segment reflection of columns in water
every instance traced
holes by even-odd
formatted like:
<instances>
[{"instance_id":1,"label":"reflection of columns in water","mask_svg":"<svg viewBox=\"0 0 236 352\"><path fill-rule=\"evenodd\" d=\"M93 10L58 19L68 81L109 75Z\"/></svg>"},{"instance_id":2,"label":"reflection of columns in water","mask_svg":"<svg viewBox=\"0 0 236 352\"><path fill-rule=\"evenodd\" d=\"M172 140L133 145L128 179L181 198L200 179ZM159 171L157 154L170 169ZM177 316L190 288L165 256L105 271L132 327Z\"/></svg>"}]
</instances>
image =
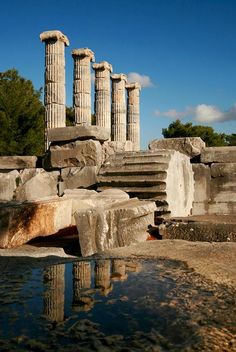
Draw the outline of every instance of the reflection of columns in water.
<instances>
[{"instance_id":1,"label":"reflection of columns in water","mask_svg":"<svg viewBox=\"0 0 236 352\"><path fill-rule=\"evenodd\" d=\"M76 301L80 296L80 289L85 288L90 288L91 286L91 267L90 262L86 261L82 261L73 264L73 301Z\"/></svg>"},{"instance_id":2,"label":"reflection of columns in water","mask_svg":"<svg viewBox=\"0 0 236 352\"><path fill-rule=\"evenodd\" d=\"M112 262L112 276L111 276L113 281L122 281L127 279L126 268L126 264L124 260L122 260L114 259Z\"/></svg>"},{"instance_id":3,"label":"reflection of columns in water","mask_svg":"<svg viewBox=\"0 0 236 352\"><path fill-rule=\"evenodd\" d=\"M126 272L140 272L142 268L142 264L140 262L134 261L127 261L126 264Z\"/></svg>"},{"instance_id":4,"label":"reflection of columns in water","mask_svg":"<svg viewBox=\"0 0 236 352\"><path fill-rule=\"evenodd\" d=\"M97 260L95 264L95 286L96 288L100 288L102 293L105 295L106 295L111 292L112 288L111 282L111 278L110 261L108 260Z\"/></svg>"},{"instance_id":5,"label":"reflection of columns in water","mask_svg":"<svg viewBox=\"0 0 236 352\"><path fill-rule=\"evenodd\" d=\"M48 267L44 272L45 293L44 294L44 309L43 313L49 320L53 321L60 322L64 320L64 302L65 280L64 276L65 272L65 264L60 264L62 265L57 265Z\"/></svg>"}]
</instances>

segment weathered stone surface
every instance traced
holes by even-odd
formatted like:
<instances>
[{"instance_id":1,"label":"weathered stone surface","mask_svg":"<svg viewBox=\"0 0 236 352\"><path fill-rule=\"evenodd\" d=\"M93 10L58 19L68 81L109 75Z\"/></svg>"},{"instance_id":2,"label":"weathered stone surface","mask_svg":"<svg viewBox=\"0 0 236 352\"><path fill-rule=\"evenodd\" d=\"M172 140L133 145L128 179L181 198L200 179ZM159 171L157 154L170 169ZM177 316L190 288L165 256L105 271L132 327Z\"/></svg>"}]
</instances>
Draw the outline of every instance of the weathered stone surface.
<instances>
[{"instance_id":1,"label":"weathered stone surface","mask_svg":"<svg viewBox=\"0 0 236 352\"><path fill-rule=\"evenodd\" d=\"M127 140L129 140L133 142L134 147L133 151L139 151L140 149L140 92L141 88L140 84L136 83L132 83L130 84L126 84L127 94Z\"/></svg>"},{"instance_id":2,"label":"weathered stone surface","mask_svg":"<svg viewBox=\"0 0 236 352\"><path fill-rule=\"evenodd\" d=\"M0 248L11 248L19 246L38 236L46 236L57 233L58 231L71 225L72 221L72 200L57 197L46 201L17 203L15 204L9 203L9 206L3 205L0 206Z\"/></svg>"},{"instance_id":3,"label":"weathered stone surface","mask_svg":"<svg viewBox=\"0 0 236 352\"><path fill-rule=\"evenodd\" d=\"M82 168L66 168L67 172L67 176L65 169L62 169L62 171L61 175L64 181L64 185L66 189L71 189L84 187L83 188L89 187L96 184L97 182L97 167L95 166L86 166Z\"/></svg>"},{"instance_id":4,"label":"weathered stone surface","mask_svg":"<svg viewBox=\"0 0 236 352\"><path fill-rule=\"evenodd\" d=\"M158 206L157 210L162 213L168 214L186 216L190 214L194 195L194 184L192 166L189 158L185 155L173 150L152 150L154 151L133 152L116 154L107 159L100 169L98 177L99 183L99 190L103 190L112 187L122 189L130 195L143 199L150 199L154 200Z\"/></svg>"},{"instance_id":5,"label":"weathered stone surface","mask_svg":"<svg viewBox=\"0 0 236 352\"><path fill-rule=\"evenodd\" d=\"M234 178L236 182L236 163L232 163L234 162L230 163L214 163L212 164L210 169L211 171L211 175L213 178L218 177L229 177L233 179Z\"/></svg>"},{"instance_id":6,"label":"weathered stone surface","mask_svg":"<svg viewBox=\"0 0 236 352\"><path fill-rule=\"evenodd\" d=\"M112 66L107 62L104 61L99 63L93 64L93 68L95 71L95 105L96 125L104 127L108 129L111 134L111 95L110 78L110 74L112 71Z\"/></svg>"},{"instance_id":7,"label":"weathered stone surface","mask_svg":"<svg viewBox=\"0 0 236 352\"><path fill-rule=\"evenodd\" d=\"M236 147L234 146L230 146L228 147L209 147L204 149L201 154L201 162L204 163L236 163Z\"/></svg>"},{"instance_id":8,"label":"weathered stone surface","mask_svg":"<svg viewBox=\"0 0 236 352\"><path fill-rule=\"evenodd\" d=\"M4 156L0 157L0 170L7 170L18 170L28 168L35 168L36 166L37 157L35 156Z\"/></svg>"},{"instance_id":9,"label":"weathered stone surface","mask_svg":"<svg viewBox=\"0 0 236 352\"><path fill-rule=\"evenodd\" d=\"M13 171L2 173L0 173L0 201L9 201L13 200L14 196L14 193L20 180L20 175L18 171L17 170L13 170Z\"/></svg>"},{"instance_id":10,"label":"weathered stone surface","mask_svg":"<svg viewBox=\"0 0 236 352\"><path fill-rule=\"evenodd\" d=\"M105 128L97 126L67 126L69 127L49 129L48 134L48 138L50 142L57 142L75 140L81 140L92 139L97 140L101 142L103 142L109 139L110 137L110 131Z\"/></svg>"},{"instance_id":11,"label":"weathered stone surface","mask_svg":"<svg viewBox=\"0 0 236 352\"><path fill-rule=\"evenodd\" d=\"M112 141L105 141L102 145L103 158L103 162L111 156L117 153L121 153L127 151L133 151L134 149L133 142L129 141L124 142Z\"/></svg>"},{"instance_id":12,"label":"weathered stone surface","mask_svg":"<svg viewBox=\"0 0 236 352\"><path fill-rule=\"evenodd\" d=\"M214 202L236 202L236 163L229 163L231 164L223 163L217 164L211 164L211 176L212 174L211 183L211 200Z\"/></svg>"},{"instance_id":13,"label":"weathered stone surface","mask_svg":"<svg viewBox=\"0 0 236 352\"><path fill-rule=\"evenodd\" d=\"M35 169L34 174L32 168L30 171L24 170L21 176L24 181L21 185L17 188L15 198L20 201L26 201L38 200L52 196L56 196L58 192L57 186L58 182L58 176L60 175L59 171L47 172L42 169Z\"/></svg>"},{"instance_id":14,"label":"weathered stone surface","mask_svg":"<svg viewBox=\"0 0 236 352\"><path fill-rule=\"evenodd\" d=\"M108 206L110 207L99 206L82 209L76 212L75 217L77 228L78 228L81 251L83 256L88 256L100 251L111 248L126 246L135 243L145 241L148 236L147 229L148 225L152 225L154 221L154 211L156 207L154 202L143 202L136 199L130 199L130 200Z\"/></svg>"},{"instance_id":15,"label":"weathered stone surface","mask_svg":"<svg viewBox=\"0 0 236 352\"><path fill-rule=\"evenodd\" d=\"M125 85L127 81L127 76L123 74L111 74L112 84L112 103L111 114L112 112L111 119L111 140L115 141L124 142L126 141L126 104L125 89Z\"/></svg>"},{"instance_id":16,"label":"weathered stone surface","mask_svg":"<svg viewBox=\"0 0 236 352\"><path fill-rule=\"evenodd\" d=\"M150 150L161 149L169 149L178 151L190 157L191 158L197 155L201 154L205 147L205 142L199 137L186 137L182 138L175 138L157 139L150 142L148 147Z\"/></svg>"},{"instance_id":17,"label":"weathered stone surface","mask_svg":"<svg viewBox=\"0 0 236 352\"><path fill-rule=\"evenodd\" d=\"M97 167L101 166L102 160L102 149L101 145L98 141L90 140L84 141L77 141L66 144L56 145L50 147L50 150L48 155L48 159L44 161L44 167L58 168L71 167L98 166Z\"/></svg>"},{"instance_id":18,"label":"weathered stone surface","mask_svg":"<svg viewBox=\"0 0 236 352\"><path fill-rule=\"evenodd\" d=\"M57 30L53 31L49 31L41 33L40 36L41 41L45 42L45 92L44 96L46 129L45 130L45 150L47 150L49 143L47 136L47 133L50 128L63 127L65 126L66 115L65 106L66 97L65 86L65 60L64 56L65 46L69 46L69 39L61 32Z\"/></svg>"},{"instance_id":19,"label":"weathered stone surface","mask_svg":"<svg viewBox=\"0 0 236 352\"><path fill-rule=\"evenodd\" d=\"M91 125L91 81L90 62L94 60L94 53L90 49L86 48L82 48L78 49L74 49L72 52L72 56L74 60L74 67L73 98L73 102L75 113L75 123L78 125Z\"/></svg>"},{"instance_id":20,"label":"weathered stone surface","mask_svg":"<svg viewBox=\"0 0 236 352\"><path fill-rule=\"evenodd\" d=\"M208 202L210 198L210 194L211 176L211 170L209 166L202 164L192 164L192 166L194 174L194 202Z\"/></svg>"}]
</instances>

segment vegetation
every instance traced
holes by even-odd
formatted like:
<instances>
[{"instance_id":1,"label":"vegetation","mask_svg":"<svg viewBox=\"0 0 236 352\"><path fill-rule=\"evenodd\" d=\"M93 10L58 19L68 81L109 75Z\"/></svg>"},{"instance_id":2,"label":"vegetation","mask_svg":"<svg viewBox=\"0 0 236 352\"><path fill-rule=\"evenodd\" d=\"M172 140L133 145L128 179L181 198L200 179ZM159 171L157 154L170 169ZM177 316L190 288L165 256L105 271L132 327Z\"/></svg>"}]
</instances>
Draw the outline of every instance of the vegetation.
<instances>
[{"instance_id":1,"label":"vegetation","mask_svg":"<svg viewBox=\"0 0 236 352\"><path fill-rule=\"evenodd\" d=\"M189 137L201 137L205 142L207 146L219 146L236 145L236 134L228 135L221 133L216 133L212 127L199 125L194 125L190 122L183 124L181 122L178 118L177 120L171 123L168 128L162 129L162 133L165 138Z\"/></svg>"},{"instance_id":2,"label":"vegetation","mask_svg":"<svg viewBox=\"0 0 236 352\"><path fill-rule=\"evenodd\" d=\"M43 153L44 145L44 107L40 100L41 90L35 90L31 81L25 79L20 76L17 70L12 69L4 72L0 72L0 145L0 155L39 155Z\"/></svg>"}]
</instances>

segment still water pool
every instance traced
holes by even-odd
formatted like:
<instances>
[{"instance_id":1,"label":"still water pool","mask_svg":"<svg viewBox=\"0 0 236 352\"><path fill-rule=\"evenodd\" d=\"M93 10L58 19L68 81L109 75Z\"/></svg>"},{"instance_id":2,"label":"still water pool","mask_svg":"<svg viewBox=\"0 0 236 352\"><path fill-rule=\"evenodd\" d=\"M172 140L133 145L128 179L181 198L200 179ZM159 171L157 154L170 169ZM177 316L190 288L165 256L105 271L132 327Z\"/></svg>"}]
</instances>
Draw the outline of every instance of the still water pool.
<instances>
[{"instance_id":1,"label":"still water pool","mask_svg":"<svg viewBox=\"0 0 236 352\"><path fill-rule=\"evenodd\" d=\"M47 265L43 264L37 265L37 260L22 264L20 260L14 266L7 263L1 265L0 294L0 351L7 351L143 351L236 351L235 290L210 282L187 267L183 262L170 260L136 260L115 258L117 259L103 259L81 260L59 264Z\"/></svg>"}]
</instances>

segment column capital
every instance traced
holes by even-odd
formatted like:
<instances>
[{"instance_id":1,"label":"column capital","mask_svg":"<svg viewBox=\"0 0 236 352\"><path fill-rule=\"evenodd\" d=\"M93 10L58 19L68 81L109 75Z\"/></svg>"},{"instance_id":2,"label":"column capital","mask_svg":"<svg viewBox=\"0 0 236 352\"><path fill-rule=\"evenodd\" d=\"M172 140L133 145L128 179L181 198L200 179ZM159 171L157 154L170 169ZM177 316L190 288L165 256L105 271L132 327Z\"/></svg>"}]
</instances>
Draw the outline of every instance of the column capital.
<instances>
[{"instance_id":1,"label":"column capital","mask_svg":"<svg viewBox=\"0 0 236 352\"><path fill-rule=\"evenodd\" d=\"M113 72L113 69L111 64L110 64L106 61L102 61L98 63L94 63L92 66L94 70L108 70L109 72Z\"/></svg>"},{"instance_id":2,"label":"column capital","mask_svg":"<svg viewBox=\"0 0 236 352\"><path fill-rule=\"evenodd\" d=\"M77 49L73 49L71 53L73 58L78 58L76 57L80 58L81 56L81 58L88 57L90 58L90 61L94 62L95 60L94 52L88 48L81 48Z\"/></svg>"},{"instance_id":3,"label":"column capital","mask_svg":"<svg viewBox=\"0 0 236 352\"><path fill-rule=\"evenodd\" d=\"M114 80L125 80L123 81L127 82L127 76L125 74L121 73L122 74L115 74L111 75L111 79Z\"/></svg>"},{"instance_id":4,"label":"column capital","mask_svg":"<svg viewBox=\"0 0 236 352\"><path fill-rule=\"evenodd\" d=\"M64 35L61 31L57 30L53 30L49 31L46 31L41 33L40 35L40 39L43 43L44 41L46 42L52 39L55 39L64 42L66 46L69 46L69 41L66 35Z\"/></svg>"},{"instance_id":5,"label":"column capital","mask_svg":"<svg viewBox=\"0 0 236 352\"><path fill-rule=\"evenodd\" d=\"M141 90L141 85L137 82L133 83L130 83L126 84L125 88L128 90L132 90L137 89Z\"/></svg>"}]
</instances>

